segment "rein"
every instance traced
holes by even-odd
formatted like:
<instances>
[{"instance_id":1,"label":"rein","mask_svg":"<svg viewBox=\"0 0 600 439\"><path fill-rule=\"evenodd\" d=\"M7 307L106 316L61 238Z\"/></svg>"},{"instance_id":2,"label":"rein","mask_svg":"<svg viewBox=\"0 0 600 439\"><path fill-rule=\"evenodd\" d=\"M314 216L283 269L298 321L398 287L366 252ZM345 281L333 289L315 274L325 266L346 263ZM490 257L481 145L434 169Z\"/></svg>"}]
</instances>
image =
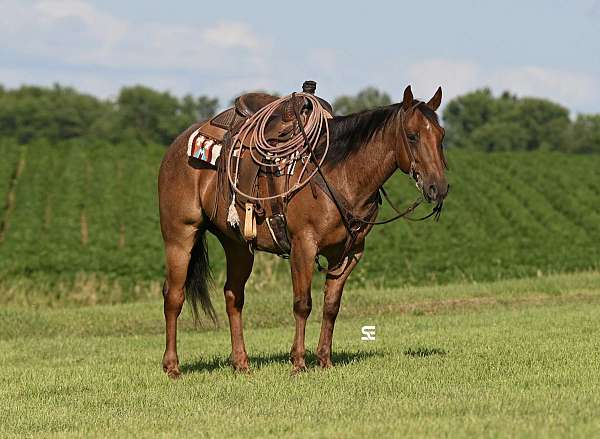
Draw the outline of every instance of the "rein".
<instances>
[{"instance_id":1,"label":"rein","mask_svg":"<svg viewBox=\"0 0 600 439\"><path fill-rule=\"evenodd\" d=\"M398 214L391 218L375 223L375 225L380 224L386 224L396 220L402 217L407 220L412 221L422 221L427 219L434 215L435 221L439 221L439 217L440 217L443 206L443 201L438 202L433 208L431 212L427 215L419 218L405 217L409 213L414 211L423 201L423 197L420 197L408 208L404 211L400 212L390 199L388 195L386 190L381 186L380 191L383 195L385 199L393 210Z\"/></svg>"},{"instance_id":2,"label":"rein","mask_svg":"<svg viewBox=\"0 0 600 439\"><path fill-rule=\"evenodd\" d=\"M422 204L424 200L421 196L416 200L407 208L403 211L401 211L394 205L383 186L378 189L388 204L396 213L396 215L387 219L379 221L371 221L363 220L363 224L376 225L382 225L390 223L401 218L410 221L416 222L425 220L435 215L434 219L438 222L443 206L443 200L437 203L429 214L420 218L414 218L406 216L414 212L417 207Z\"/></svg>"}]
</instances>

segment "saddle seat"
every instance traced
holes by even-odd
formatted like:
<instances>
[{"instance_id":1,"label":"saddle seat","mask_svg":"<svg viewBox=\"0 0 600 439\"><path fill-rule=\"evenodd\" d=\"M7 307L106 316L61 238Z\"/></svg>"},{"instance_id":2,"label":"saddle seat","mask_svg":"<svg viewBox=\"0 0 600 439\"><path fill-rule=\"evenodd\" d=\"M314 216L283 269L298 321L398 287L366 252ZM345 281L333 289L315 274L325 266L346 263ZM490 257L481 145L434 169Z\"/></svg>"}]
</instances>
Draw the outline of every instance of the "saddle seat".
<instances>
[{"instance_id":1,"label":"saddle seat","mask_svg":"<svg viewBox=\"0 0 600 439\"><path fill-rule=\"evenodd\" d=\"M239 96L235 101L235 107L239 113L247 117L254 115L258 111L265 106L278 99L279 97L260 92L252 92ZM285 120L290 120L294 117L292 104L291 100L288 105L278 107L274 113L276 115L284 115ZM325 100L319 97L317 97L322 106L331 114L333 114L333 110L331 104ZM303 106L303 103L299 97L296 103L299 107Z\"/></svg>"},{"instance_id":2,"label":"saddle seat","mask_svg":"<svg viewBox=\"0 0 600 439\"><path fill-rule=\"evenodd\" d=\"M264 93L257 92L255 93L247 93L238 97L235 101L235 107L242 115L246 117L250 117L262 108L267 105L276 100L278 97Z\"/></svg>"}]
</instances>

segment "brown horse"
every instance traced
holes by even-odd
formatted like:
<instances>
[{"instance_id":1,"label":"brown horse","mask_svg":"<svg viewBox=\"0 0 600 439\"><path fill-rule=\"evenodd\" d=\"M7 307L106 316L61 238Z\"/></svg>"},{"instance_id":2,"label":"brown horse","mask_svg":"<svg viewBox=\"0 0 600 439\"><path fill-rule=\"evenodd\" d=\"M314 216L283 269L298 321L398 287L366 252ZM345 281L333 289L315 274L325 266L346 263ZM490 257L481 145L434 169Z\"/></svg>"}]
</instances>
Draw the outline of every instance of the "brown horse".
<instances>
[{"instance_id":1,"label":"brown horse","mask_svg":"<svg viewBox=\"0 0 600 439\"><path fill-rule=\"evenodd\" d=\"M244 288L253 268L253 255L238 229L227 223L227 203L225 195L215 197L218 175L214 169L190 166L186 152L186 139L201 124L195 124L179 136L166 152L159 172L160 223L165 246L167 275L163 289L166 326L166 348L162 362L164 371L173 379L180 375L176 344L177 321L186 297L196 314L198 301L208 315L215 316L208 294L207 279L209 271L204 232L209 231L218 238L225 251L227 268L224 294L232 345L231 362L236 371L249 371L249 365L243 337L242 312L244 301ZM448 189L442 143L444 132L435 113L442 100L441 87L427 103L414 99L409 85L405 90L402 103L392 105L330 120L330 147L322 171L323 177L352 209L354 216L373 219L369 214L379 199L379 190L397 169L412 176L427 201L440 203L446 196ZM315 259L319 254L327 259L330 269L326 276L321 332L316 353L321 367L332 367L331 350L334 325L340 305L344 284L363 254L364 240L373 225L365 221L358 227L351 248L347 249L349 230L340 209L324 191L308 184L289 199L286 212L288 233L291 246L290 261L293 289L293 310L295 318L295 334L290 355L294 373L305 369L305 325L312 308L311 287ZM281 253L264 223L258 223L255 249L275 253Z\"/></svg>"}]
</instances>

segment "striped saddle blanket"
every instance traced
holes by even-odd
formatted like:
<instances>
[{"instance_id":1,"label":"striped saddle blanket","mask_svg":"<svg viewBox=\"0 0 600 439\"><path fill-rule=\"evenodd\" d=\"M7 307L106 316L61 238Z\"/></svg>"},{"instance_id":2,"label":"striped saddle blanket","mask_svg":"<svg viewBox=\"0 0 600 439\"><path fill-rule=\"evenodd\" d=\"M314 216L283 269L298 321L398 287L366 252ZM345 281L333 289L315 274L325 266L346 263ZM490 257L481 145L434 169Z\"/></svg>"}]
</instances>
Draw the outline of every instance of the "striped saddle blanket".
<instances>
[{"instance_id":1,"label":"striped saddle blanket","mask_svg":"<svg viewBox=\"0 0 600 439\"><path fill-rule=\"evenodd\" d=\"M215 140L201 133L201 128L199 128L193 132L188 139L187 156L200 160L215 166L223 148L222 144Z\"/></svg>"}]
</instances>

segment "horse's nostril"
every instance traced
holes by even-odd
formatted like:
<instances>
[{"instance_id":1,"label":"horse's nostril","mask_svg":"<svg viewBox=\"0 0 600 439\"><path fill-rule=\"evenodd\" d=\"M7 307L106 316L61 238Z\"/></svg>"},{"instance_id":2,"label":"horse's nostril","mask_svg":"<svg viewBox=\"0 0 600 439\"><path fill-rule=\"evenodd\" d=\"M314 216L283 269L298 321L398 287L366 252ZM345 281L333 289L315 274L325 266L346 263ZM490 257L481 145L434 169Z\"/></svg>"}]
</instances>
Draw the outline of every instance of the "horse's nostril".
<instances>
[{"instance_id":1,"label":"horse's nostril","mask_svg":"<svg viewBox=\"0 0 600 439\"><path fill-rule=\"evenodd\" d=\"M437 194L437 187L434 185L430 185L429 190L429 194L431 198L435 198Z\"/></svg>"}]
</instances>

